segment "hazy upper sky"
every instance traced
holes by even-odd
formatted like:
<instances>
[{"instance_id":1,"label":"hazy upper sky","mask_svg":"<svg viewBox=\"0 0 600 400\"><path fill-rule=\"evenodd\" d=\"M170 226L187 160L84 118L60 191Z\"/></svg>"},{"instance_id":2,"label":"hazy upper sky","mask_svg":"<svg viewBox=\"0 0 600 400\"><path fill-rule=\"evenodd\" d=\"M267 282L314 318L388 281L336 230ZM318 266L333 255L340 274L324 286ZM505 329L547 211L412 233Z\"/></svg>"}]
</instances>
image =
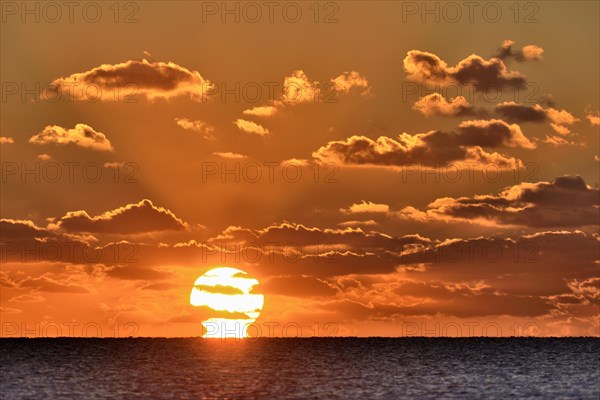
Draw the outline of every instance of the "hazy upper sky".
<instances>
[{"instance_id":1,"label":"hazy upper sky","mask_svg":"<svg viewBox=\"0 0 600 400\"><path fill-rule=\"evenodd\" d=\"M264 307L257 323L297 324L303 335L315 335L314 325L341 335L476 334L598 335L600 194L598 190L600 145L599 3L591 1L513 2L308 2L74 2L71 10L61 2L2 2L1 57L2 257L0 298L3 336L16 326L55 323L66 331L65 322L96 323L104 335L113 335L112 327L135 323L137 335L195 336L204 318L235 316L189 304L195 279L215 266L236 267L260 281L251 292L264 294Z\"/></svg>"}]
</instances>

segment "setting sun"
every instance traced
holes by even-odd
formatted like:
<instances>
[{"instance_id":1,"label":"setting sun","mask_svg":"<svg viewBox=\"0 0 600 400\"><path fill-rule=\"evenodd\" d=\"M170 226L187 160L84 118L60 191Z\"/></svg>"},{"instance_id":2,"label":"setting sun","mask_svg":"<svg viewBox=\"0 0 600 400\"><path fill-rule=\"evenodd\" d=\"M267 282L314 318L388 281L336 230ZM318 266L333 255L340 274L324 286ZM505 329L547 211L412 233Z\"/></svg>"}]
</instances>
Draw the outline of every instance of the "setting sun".
<instances>
[{"instance_id":1,"label":"setting sun","mask_svg":"<svg viewBox=\"0 0 600 400\"><path fill-rule=\"evenodd\" d=\"M212 317L202 321L204 337L209 338L222 338L229 337L242 338L247 336L247 327L255 321L263 307L265 297L261 294L250 294L251 289L260 282L255 279L241 276L247 273L238 269L226 267L218 267L207 272L196 280L190 295L190 304L197 307L207 307L218 312L228 313L227 316Z\"/></svg>"},{"instance_id":2,"label":"setting sun","mask_svg":"<svg viewBox=\"0 0 600 400\"><path fill-rule=\"evenodd\" d=\"M198 1L136 0L0 0L0 400L101 398L166 399L374 399L600 399L600 0L427 1L423 0Z\"/></svg>"}]
</instances>

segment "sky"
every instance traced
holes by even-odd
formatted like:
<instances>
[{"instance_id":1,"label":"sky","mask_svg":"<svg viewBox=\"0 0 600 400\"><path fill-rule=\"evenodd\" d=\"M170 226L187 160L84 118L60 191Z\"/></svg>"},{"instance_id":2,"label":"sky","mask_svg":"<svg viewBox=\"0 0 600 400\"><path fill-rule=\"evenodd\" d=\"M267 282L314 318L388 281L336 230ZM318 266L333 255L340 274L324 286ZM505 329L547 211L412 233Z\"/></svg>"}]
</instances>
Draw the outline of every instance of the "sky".
<instances>
[{"instance_id":1,"label":"sky","mask_svg":"<svg viewBox=\"0 0 600 400\"><path fill-rule=\"evenodd\" d=\"M452 2L238 2L150 1L146 2L73 2L73 9L59 2L3 2L0 46L1 104L1 236L0 301L2 336L200 336L205 320L255 320L249 336L600 336L599 171L600 149L599 2L473 2L471 7ZM265 296L258 314L246 306L222 310L189 301L197 279L218 266L239 269L232 282L256 282L251 288L219 283L204 289L215 295Z\"/></svg>"}]
</instances>

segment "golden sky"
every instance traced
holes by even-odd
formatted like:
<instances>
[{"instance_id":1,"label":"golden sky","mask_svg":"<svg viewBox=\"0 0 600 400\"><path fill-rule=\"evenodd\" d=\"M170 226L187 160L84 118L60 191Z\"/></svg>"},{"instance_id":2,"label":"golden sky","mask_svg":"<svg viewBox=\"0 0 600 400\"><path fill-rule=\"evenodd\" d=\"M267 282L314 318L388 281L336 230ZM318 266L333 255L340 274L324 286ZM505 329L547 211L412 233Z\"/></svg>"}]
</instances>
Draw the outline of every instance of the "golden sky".
<instances>
[{"instance_id":1,"label":"golden sky","mask_svg":"<svg viewBox=\"0 0 600 400\"><path fill-rule=\"evenodd\" d=\"M598 2L474 2L473 9L442 2L274 2L272 10L260 2L149 2L77 2L71 11L59 3L2 2L1 47L1 243L0 298L2 335L51 334L58 325L63 335L103 335L200 336L201 322L210 318L243 319L237 308L227 311L189 304L196 279L217 266L237 268L259 283L239 295L264 294L264 306L256 322L265 336L323 335L388 336L411 335L599 335L599 213L600 107ZM235 286L211 287L225 294L236 295Z\"/></svg>"}]
</instances>

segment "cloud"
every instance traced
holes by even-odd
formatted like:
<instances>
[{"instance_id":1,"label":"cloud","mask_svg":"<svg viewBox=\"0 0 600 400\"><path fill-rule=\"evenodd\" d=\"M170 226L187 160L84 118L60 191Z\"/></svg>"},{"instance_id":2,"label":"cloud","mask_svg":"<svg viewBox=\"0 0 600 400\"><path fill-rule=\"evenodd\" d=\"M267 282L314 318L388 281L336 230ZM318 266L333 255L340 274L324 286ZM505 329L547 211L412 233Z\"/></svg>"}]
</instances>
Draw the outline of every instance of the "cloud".
<instances>
[{"instance_id":1,"label":"cloud","mask_svg":"<svg viewBox=\"0 0 600 400\"><path fill-rule=\"evenodd\" d=\"M155 282L157 283L150 283L146 284L141 288L144 290L151 290L162 291L167 290L178 289L179 285L171 283L159 282Z\"/></svg>"},{"instance_id":2,"label":"cloud","mask_svg":"<svg viewBox=\"0 0 600 400\"><path fill-rule=\"evenodd\" d=\"M0 144L13 144L14 142L13 138L12 137L8 137L2 136L0 138Z\"/></svg>"},{"instance_id":3,"label":"cloud","mask_svg":"<svg viewBox=\"0 0 600 400\"><path fill-rule=\"evenodd\" d=\"M559 134L564 136L570 134L571 132L569 128L564 126L553 123L550 123L550 125L555 132Z\"/></svg>"},{"instance_id":4,"label":"cloud","mask_svg":"<svg viewBox=\"0 0 600 400\"><path fill-rule=\"evenodd\" d=\"M430 244L430 240L416 235L397 237L374 231L366 232L358 228L320 228L288 223L274 224L261 229L247 229L239 227L229 227L219 235L203 243L192 241L174 244L120 241L97 247L71 241L68 245L62 242L57 229L50 231L35 227L31 222L24 221L15 226L2 227L3 237L2 259L21 264L26 251L26 261L41 261L64 262L70 265L77 263L102 272L107 277L122 280L161 280L174 278L163 270L165 265L188 266L202 268L242 259L250 263L244 269L260 277L302 274L324 277L352 272L361 273L393 272L398 262L396 255L405 250ZM10 286L13 280L0 274L0 278ZM12 228L13 236L22 236L20 240L8 236L5 231L10 234Z\"/></svg>"},{"instance_id":5,"label":"cloud","mask_svg":"<svg viewBox=\"0 0 600 400\"><path fill-rule=\"evenodd\" d=\"M525 61L538 61L542 59L543 51L545 51L541 47L534 45L528 45L523 47L522 51L523 57Z\"/></svg>"},{"instance_id":6,"label":"cloud","mask_svg":"<svg viewBox=\"0 0 600 400\"><path fill-rule=\"evenodd\" d=\"M63 262L71 264L101 264L110 265L121 260L127 260L134 259L135 244L123 241L102 246L97 245L98 239L92 235L75 233L58 230L55 224L50 223L49 228L43 228L38 226L31 221L25 220L0 219L0 228L2 235L0 251L3 261L11 261L23 263L44 261L57 262Z\"/></svg>"},{"instance_id":7,"label":"cloud","mask_svg":"<svg viewBox=\"0 0 600 400\"><path fill-rule=\"evenodd\" d=\"M376 221L372 220L349 220L351 221L346 221L338 223L338 226L345 227L359 227L361 226L370 227L379 225Z\"/></svg>"},{"instance_id":8,"label":"cloud","mask_svg":"<svg viewBox=\"0 0 600 400\"><path fill-rule=\"evenodd\" d=\"M8 241L13 240L22 240L34 238L42 238L53 235L45 229L36 225L32 221L26 220L4 219L4 218L0 220L0 226L2 230L2 238Z\"/></svg>"},{"instance_id":9,"label":"cloud","mask_svg":"<svg viewBox=\"0 0 600 400\"><path fill-rule=\"evenodd\" d=\"M580 120L565 110L561 110L550 107L546 108L538 104L531 106L530 105L518 104L514 102L503 102L495 106L495 112L503 118L510 122L535 122L537 123L549 121L552 129L560 135L569 135L572 131L564 125L571 125Z\"/></svg>"},{"instance_id":10,"label":"cloud","mask_svg":"<svg viewBox=\"0 0 600 400\"><path fill-rule=\"evenodd\" d=\"M536 146L525 137L517 124L510 125L500 120L475 120L473 121L463 121L459 126L458 130L450 132L432 131L425 133L412 135L405 133L399 135L397 139L382 136L375 140L362 136L353 136L343 141L331 141L313 153L313 157L322 161L330 160L336 162L349 165L367 165L397 167L415 164L436 168L454 165L458 162L465 162L483 164L495 164L499 167L505 168L518 166L520 162L497 153L487 153L481 147L495 148L500 146L532 149Z\"/></svg>"},{"instance_id":11,"label":"cloud","mask_svg":"<svg viewBox=\"0 0 600 400\"><path fill-rule=\"evenodd\" d=\"M508 124L501 120L493 119L491 120L482 120L464 121L459 124L459 131L456 136L459 144L462 145L489 147L497 147L501 145L512 147L519 147L527 149L533 149L536 147L522 132L520 128L517 124Z\"/></svg>"},{"instance_id":12,"label":"cloud","mask_svg":"<svg viewBox=\"0 0 600 400\"><path fill-rule=\"evenodd\" d=\"M18 268L25 263L11 263L3 265L6 269L1 275L2 286L10 288L12 293L18 293L18 295L11 298L11 302L28 303L34 303L46 300L39 295L40 292L54 293L85 294L96 292L92 285L94 281L99 278L99 275L95 275L93 270L80 265L65 265L61 263L45 262L39 262L41 263L29 264L26 269Z\"/></svg>"},{"instance_id":13,"label":"cloud","mask_svg":"<svg viewBox=\"0 0 600 400\"><path fill-rule=\"evenodd\" d=\"M310 81L304 71L300 70L295 70L291 75L284 77L282 102L290 104L295 104L317 102L319 98L319 81Z\"/></svg>"},{"instance_id":14,"label":"cloud","mask_svg":"<svg viewBox=\"0 0 600 400\"><path fill-rule=\"evenodd\" d=\"M315 103L320 101L320 83L317 81L311 81L303 70L294 70L292 74L284 78L283 89L283 94L281 100L283 104ZM368 95L370 92L370 87L367 78L356 71L345 72L330 80L333 90L339 93L346 94L355 88L361 89L361 95Z\"/></svg>"},{"instance_id":15,"label":"cloud","mask_svg":"<svg viewBox=\"0 0 600 400\"><path fill-rule=\"evenodd\" d=\"M410 50L404 60L404 68L410 80L425 84L439 84L448 85L452 84L471 85L477 90L483 91L492 87L498 89L508 88L521 89L526 88L526 78L516 71L509 71L501 59L493 58L486 60L477 55L473 54L462 60L455 67L450 67L436 55L431 53L417 50Z\"/></svg>"},{"instance_id":16,"label":"cloud","mask_svg":"<svg viewBox=\"0 0 600 400\"><path fill-rule=\"evenodd\" d=\"M31 294L24 294L16 296L13 297L9 299L9 302L24 303L33 303L42 302L46 300L41 296L37 294Z\"/></svg>"},{"instance_id":17,"label":"cloud","mask_svg":"<svg viewBox=\"0 0 600 400\"><path fill-rule=\"evenodd\" d=\"M577 279L570 281L568 285L569 287L577 298L584 298L589 301L598 304L600 300L600 278L594 276L593 278L578 280Z\"/></svg>"},{"instance_id":18,"label":"cloud","mask_svg":"<svg viewBox=\"0 0 600 400\"><path fill-rule=\"evenodd\" d=\"M176 124L184 129L189 130L200 133L204 137L208 139L214 139L213 131L215 131L214 127L210 126L205 122L201 120L190 120L186 118L175 118Z\"/></svg>"},{"instance_id":19,"label":"cloud","mask_svg":"<svg viewBox=\"0 0 600 400\"><path fill-rule=\"evenodd\" d=\"M448 197L438 199L429 204L426 211L419 211L411 207L403 209L400 213L401 217L425 221L444 220L449 222L462 221L468 221L497 226L521 226L539 228L568 228L590 226L596 225L600 217L600 191L587 186L582 178L578 176L564 176L557 178L552 182L522 183L509 187L497 195L478 195L471 197L452 198Z\"/></svg>"},{"instance_id":20,"label":"cloud","mask_svg":"<svg viewBox=\"0 0 600 400\"><path fill-rule=\"evenodd\" d=\"M258 135L263 136L269 135L269 131L265 128L258 124L254 122L242 119L238 119L233 123L241 130L249 133L253 133Z\"/></svg>"},{"instance_id":21,"label":"cloud","mask_svg":"<svg viewBox=\"0 0 600 400\"><path fill-rule=\"evenodd\" d=\"M244 115L248 115L261 117L265 117L274 115L277 111L278 109L274 106L258 106L260 107L255 107L251 109L244 110L243 113Z\"/></svg>"},{"instance_id":22,"label":"cloud","mask_svg":"<svg viewBox=\"0 0 600 400\"><path fill-rule=\"evenodd\" d=\"M386 204L380 204L362 200L360 203L355 203L351 205L348 209L340 209L341 212L346 214L363 213L385 213L389 212L389 206Z\"/></svg>"},{"instance_id":23,"label":"cloud","mask_svg":"<svg viewBox=\"0 0 600 400\"><path fill-rule=\"evenodd\" d=\"M160 231L179 231L187 229L187 224L175 216L170 210L160 207L154 206L150 200L145 199L135 204L131 204L109 211L103 213L97 216L92 217L85 211L72 211L59 218L54 221L54 227L70 232L103 233L128 234L133 234Z\"/></svg>"},{"instance_id":24,"label":"cloud","mask_svg":"<svg viewBox=\"0 0 600 400\"><path fill-rule=\"evenodd\" d=\"M18 314L23 312L21 311L23 310L14 308L8 307L0 306L0 313L5 314Z\"/></svg>"},{"instance_id":25,"label":"cloud","mask_svg":"<svg viewBox=\"0 0 600 400\"><path fill-rule=\"evenodd\" d=\"M451 239L407 253L399 260L400 266L395 272L383 274L362 274L350 273L328 279L329 283L338 287L339 293L333 301L324 307L336 313L334 318L356 320L391 320L411 316L453 316L461 318L504 315L512 317L521 316L578 316L582 312L597 317L597 262L598 236L576 231L547 231L513 238L484 237L464 239ZM556 304L554 297L569 298L569 304Z\"/></svg>"},{"instance_id":26,"label":"cloud","mask_svg":"<svg viewBox=\"0 0 600 400\"><path fill-rule=\"evenodd\" d=\"M575 231L548 231L511 238L496 237L456 238L435 241L415 235L396 237L379 232L366 232L360 229L336 229L313 227L292 223L280 223L257 229L230 227L221 233L216 241L233 248L233 244L253 243L262 250L275 249L247 267L248 271L261 279L258 291L273 296L274 302L280 302L285 313L301 312L312 297L320 300L310 307L311 318L323 313L329 319L340 323L347 320L392 322L412 316L469 318L486 316L577 317L590 312L597 314L598 295L597 267L598 235ZM167 273L151 268L152 264L191 266L203 269L216 264L199 256L200 246L141 245L136 265L102 268L105 276L122 280L155 280L169 277ZM0 278L6 288L81 293L92 288L83 278L73 279L66 275L23 276L16 273L7 274L3 268ZM168 281L147 284L143 289L167 290L179 288ZM293 259L283 257L280 253L286 246L298 249L301 254ZM223 253L211 251L215 263L222 262ZM562 182L562 186L577 188L577 182ZM230 291L227 287L208 288L217 292ZM23 227L36 230L34 224L22 222ZM580 198L570 195L577 203ZM295 297L301 305L294 305Z\"/></svg>"},{"instance_id":27,"label":"cloud","mask_svg":"<svg viewBox=\"0 0 600 400\"><path fill-rule=\"evenodd\" d=\"M255 230L238 227L229 227L220 234L209 240L209 244L216 247L210 250L210 254L215 254L215 262L223 262L223 253L228 260L246 254L254 261L248 266L257 276L306 275L322 278L354 272L359 273L382 273L394 271L398 263L398 255L404 250L429 245L431 241L418 235L410 235L395 237L380 232L372 231L366 232L359 228L321 228L286 222ZM199 256L187 255L188 259ZM186 249L198 248L185 246Z\"/></svg>"},{"instance_id":28,"label":"cloud","mask_svg":"<svg viewBox=\"0 0 600 400\"><path fill-rule=\"evenodd\" d=\"M322 162L333 162L344 165L371 166L394 168L416 165L421 165L432 168L438 168L450 166L459 166L460 162L483 165L492 164L502 168L512 169L521 165L519 161L513 158L508 158L498 153L487 153L481 147L465 148L456 145L442 135L438 137L439 141L430 133L411 136L405 133L401 135L398 140L382 136L375 140L362 136L353 136L343 141L331 141L313 153L313 157Z\"/></svg>"},{"instance_id":29,"label":"cloud","mask_svg":"<svg viewBox=\"0 0 600 400\"><path fill-rule=\"evenodd\" d=\"M132 60L117 64L105 64L87 71L54 80L49 86L51 88L46 96L51 98L55 97L55 92L60 92L79 100L84 100L88 98L87 89L92 85L99 98L106 101L114 101L127 96L135 97L144 95L148 100L167 99L180 96L187 96L196 101L201 101L213 87L212 83L202 77L198 71L191 71L172 62L163 62L149 61L143 60Z\"/></svg>"},{"instance_id":30,"label":"cloud","mask_svg":"<svg viewBox=\"0 0 600 400\"><path fill-rule=\"evenodd\" d=\"M361 94L366 95L370 93L370 87L367 79L358 72L356 71L352 71L346 72L331 80L334 90L341 93L348 93L354 88L362 88Z\"/></svg>"},{"instance_id":31,"label":"cloud","mask_svg":"<svg viewBox=\"0 0 600 400\"><path fill-rule=\"evenodd\" d=\"M56 125L51 125L47 126L39 133L31 137L28 142L39 145L52 143L57 144L74 144L80 147L101 151L113 151L113 147L106 137L104 133L98 132L91 127L85 124L79 123L72 129L66 129Z\"/></svg>"},{"instance_id":32,"label":"cloud","mask_svg":"<svg viewBox=\"0 0 600 400\"><path fill-rule=\"evenodd\" d=\"M132 242L123 240L102 245L95 244L98 240L91 236L75 234L58 230L55 225L50 224L51 230L38 227L30 221L25 221L2 219L0 225L2 236L0 251L3 262L14 263L17 267L18 272L23 265L35 264L27 270L33 272L40 271L45 272L43 268L38 266L50 262L45 271L54 273L60 268L64 268L66 272L64 278L74 278L72 271L83 271L85 276L89 274L125 280L155 280L173 278L171 273L153 269L154 264L145 258L142 263L138 262L137 255L138 251L149 252L152 259L156 259L156 253L160 254L161 244L151 245L140 242ZM18 287L22 276L9 277L4 273L0 273L0 284L9 287ZM160 259L161 266L167 263L173 262L173 257L168 257L170 261L164 259ZM61 280L61 277L49 277L54 280ZM189 255L184 254L184 258Z\"/></svg>"},{"instance_id":33,"label":"cloud","mask_svg":"<svg viewBox=\"0 0 600 400\"><path fill-rule=\"evenodd\" d=\"M216 284L214 285L200 285L196 284L194 287L198 290L210 293L222 294L231 295L244 294L244 292L239 288L233 286Z\"/></svg>"},{"instance_id":34,"label":"cloud","mask_svg":"<svg viewBox=\"0 0 600 400\"><path fill-rule=\"evenodd\" d=\"M411 316L437 317L448 316L462 318L509 315L513 317L530 317L546 315L553 307L542 298L535 296L518 296L510 294L494 292L490 290L471 290L467 288L454 289L449 285L403 281L394 283L378 283L374 288L370 285L360 293L359 300L352 300L346 299L329 303L325 307L336 312L336 318L359 320L387 320L391 322ZM369 295L373 296L375 290L380 291L379 297L388 297L381 301L369 300ZM390 298L394 299L400 303L390 302ZM409 295L402 296L403 292Z\"/></svg>"},{"instance_id":35,"label":"cloud","mask_svg":"<svg viewBox=\"0 0 600 400\"><path fill-rule=\"evenodd\" d=\"M457 96L448 101L441 95L437 93L433 93L423 97L416 101L412 108L417 111L428 117L439 115L444 116L460 116L475 115L475 112L472 106L463 96Z\"/></svg>"},{"instance_id":36,"label":"cloud","mask_svg":"<svg viewBox=\"0 0 600 400\"><path fill-rule=\"evenodd\" d=\"M403 262L405 267L400 270L408 278L416 278L431 282L442 280L448 282L479 282L479 286L493 288L496 292L512 293L516 295L545 296L572 293L573 280L586 280L592 277L597 277L596 267L598 236L578 231L544 231L529 235L525 235L514 238L501 238L485 237L447 240L432 247L418 250L404 257ZM424 262L424 268L418 269L409 268L413 262ZM565 264L572 267L565 270Z\"/></svg>"},{"instance_id":37,"label":"cloud","mask_svg":"<svg viewBox=\"0 0 600 400\"><path fill-rule=\"evenodd\" d=\"M548 119L548 115L545 109L538 104L531 106L522 104L518 104L514 102L504 102L496 105L494 111L509 122L543 122Z\"/></svg>"},{"instance_id":38,"label":"cloud","mask_svg":"<svg viewBox=\"0 0 600 400\"><path fill-rule=\"evenodd\" d=\"M4 271L0 271L0 287L11 288L16 288L19 284L14 280L5 272Z\"/></svg>"},{"instance_id":39,"label":"cloud","mask_svg":"<svg viewBox=\"0 0 600 400\"><path fill-rule=\"evenodd\" d=\"M561 137L553 135L549 137L548 134L542 142L548 144L552 146L574 145L578 144L573 141L569 141ZM568 134L570 131L566 128L568 132L564 133L560 133L563 134Z\"/></svg>"},{"instance_id":40,"label":"cloud","mask_svg":"<svg viewBox=\"0 0 600 400\"><path fill-rule=\"evenodd\" d=\"M302 159L293 158L289 159L283 160L279 163L279 166L284 167L291 165L295 166L308 167L312 164L311 163L308 159Z\"/></svg>"},{"instance_id":41,"label":"cloud","mask_svg":"<svg viewBox=\"0 0 600 400\"><path fill-rule=\"evenodd\" d=\"M591 111L587 113L586 117L591 125L593 126L597 126L600 125L600 112L597 111L593 112L591 112Z\"/></svg>"},{"instance_id":42,"label":"cloud","mask_svg":"<svg viewBox=\"0 0 600 400\"><path fill-rule=\"evenodd\" d=\"M430 241L417 235L407 235L398 239L380 232L366 232L359 228L347 228L343 229L310 227L300 224L284 222L280 224L273 224L261 229L253 230L232 226L225 229L222 233L210 240L214 243L250 243L260 246L267 246L277 244L283 247L288 244L303 248L321 245L327 247L327 252L332 249L327 245L339 245L336 249L354 249L362 252L382 248L401 250L407 244L418 244L429 243Z\"/></svg>"},{"instance_id":43,"label":"cloud","mask_svg":"<svg viewBox=\"0 0 600 400\"><path fill-rule=\"evenodd\" d=\"M114 169L116 170L120 168L123 168L125 164L124 162L106 162L103 164L104 168L110 169Z\"/></svg>"},{"instance_id":44,"label":"cloud","mask_svg":"<svg viewBox=\"0 0 600 400\"><path fill-rule=\"evenodd\" d=\"M547 108L546 111L549 120L556 124L565 124L570 125L574 123L580 120L574 116L570 113L565 110L560 110L552 108Z\"/></svg>"},{"instance_id":45,"label":"cloud","mask_svg":"<svg viewBox=\"0 0 600 400\"><path fill-rule=\"evenodd\" d=\"M244 115L263 117L268 117L273 115L285 107L298 104L317 103L321 101L321 86L319 82L310 80L303 70L295 70L289 75L284 77L283 90L280 99L275 99L268 105L251 108L243 111ZM342 74L330 80L332 92L327 93L328 96L334 92L342 94L347 94L353 89L357 88L361 89L360 94L365 96L370 94L370 87L367 79L357 71L350 71Z\"/></svg>"},{"instance_id":46,"label":"cloud","mask_svg":"<svg viewBox=\"0 0 600 400\"><path fill-rule=\"evenodd\" d=\"M230 152L213 152L212 154L219 157L229 159L244 159L248 157L246 156L241 154Z\"/></svg>"},{"instance_id":47,"label":"cloud","mask_svg":"<svg viewBox=\"0 0 600 400\"><path fill-rule=\"evenodd\" d=\"M498 50L494 57L498 58L503 60L512 59L519 62L530 61L540 61L542 58L544 50L540 47L535 45L529 45L525 46L520 50L513 50L513 46L515 42L511 40L505 40L502 45Z\"/></svg>"},{"instance_id":48,"label":"cloud","mask_svg":"<svg viewBox=\"0 0 600 400\"><path fill-rule=\"evenodd\" d=\"M68 278L60 280L49 276L43 275L35 278L30 277L22 280L17 284L21 288L31 288L41 292L71 293L87 293L92 292L88 286L76 283L71 281Z\"/></svg>"}]
</instances>

